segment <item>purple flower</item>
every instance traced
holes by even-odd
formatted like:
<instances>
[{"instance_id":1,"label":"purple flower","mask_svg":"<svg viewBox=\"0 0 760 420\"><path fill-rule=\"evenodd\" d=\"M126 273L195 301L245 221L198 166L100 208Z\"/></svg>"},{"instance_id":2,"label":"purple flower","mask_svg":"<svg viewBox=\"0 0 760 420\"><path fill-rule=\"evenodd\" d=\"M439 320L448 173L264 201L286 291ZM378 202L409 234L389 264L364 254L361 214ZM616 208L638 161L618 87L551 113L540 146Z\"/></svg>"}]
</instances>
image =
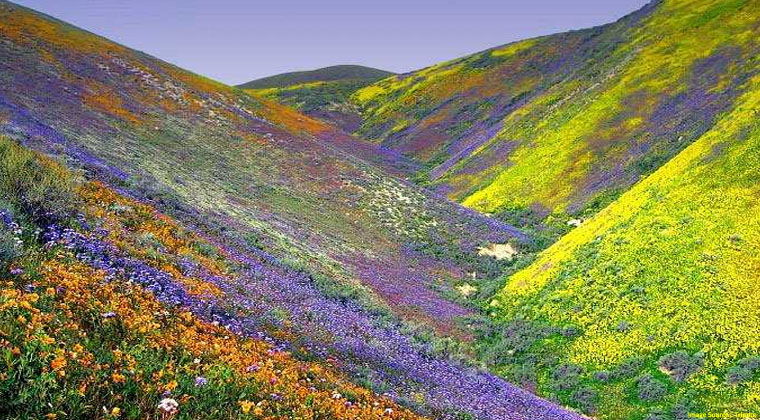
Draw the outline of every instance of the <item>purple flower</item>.
<instances>
[{"instance_id":1,"label":"purple flower","mask_svg":"<svg viewBox=\"0 0 760 420\"><path fill-rule=\"evenodd\" d=\"M200 376L197 376L195 379L195 386L198 387L202 387L208 384L208 380L204 377Z\"/></svg>"}]
</instances>

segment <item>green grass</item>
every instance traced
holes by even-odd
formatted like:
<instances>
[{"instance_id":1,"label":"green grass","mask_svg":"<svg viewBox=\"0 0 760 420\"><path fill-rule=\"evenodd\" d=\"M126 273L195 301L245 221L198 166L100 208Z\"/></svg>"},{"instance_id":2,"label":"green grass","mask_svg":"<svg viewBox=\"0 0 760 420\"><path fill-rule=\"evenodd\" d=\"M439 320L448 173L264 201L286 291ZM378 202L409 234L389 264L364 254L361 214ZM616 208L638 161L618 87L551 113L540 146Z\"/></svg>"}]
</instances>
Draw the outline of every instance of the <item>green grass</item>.
<instances>
[{"instance_id":1,"label":"green grass","mask_svg":"<svg viewBox=\"0 0 760 420\"><path fill-rule=\"evenodd\" d=\"M53 220L68 217L76 210L78 202L74 193L78 181L72 174L50 160L41 158L37 155L5 137L0 137L0 204L10 205L18 211L28 213L32 218Z\"/></svg>"}]
</instances>

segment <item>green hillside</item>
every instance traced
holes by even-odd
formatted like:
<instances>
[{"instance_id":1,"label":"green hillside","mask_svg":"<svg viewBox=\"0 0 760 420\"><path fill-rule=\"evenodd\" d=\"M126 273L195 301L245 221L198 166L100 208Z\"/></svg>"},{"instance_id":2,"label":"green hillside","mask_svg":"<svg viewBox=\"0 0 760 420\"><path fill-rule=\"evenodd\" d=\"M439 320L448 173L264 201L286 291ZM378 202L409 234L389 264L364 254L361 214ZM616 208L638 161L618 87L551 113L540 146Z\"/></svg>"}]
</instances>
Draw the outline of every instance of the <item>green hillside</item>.
<instances>
[{"instance_id":1,"label":"green hillside","mask_svg":"<svg viewBox=\"0 0 760 420\"><path fill-rule=\"evenodd\" d=\"M758 50L757 26L760 19L756 2L744 0L654 1L644 8L609 25L518 42L374 83L356 92L351 99L361 110L363 121L358 134L408 156L424 165L417 178L472 208L489 213L528 214L542 218L553 213L564 220L591 215L708 131L720 113L730 109L742 91L742 84L758 70L752 59Z\"/></svg>"},{"instance_id":2,"label":"green hillside","mask_svg":"<svg viewBox=\"0 0 760 420\"><path fill-rule=\"evenodd\" d=\"M338 65L310 71L286 73L252 81L239 86L247 92L256 96L263 97L288 105L312 117L327 121L348 132L352 132L356 130L361 122L358 108L349 101L350 96L358 90L376 81L393 75L393 73L368 67L352 65Z\"/></svg>"},{"instance_id":3,"label":"green hillside","mask_svg":"<svg viewBox=\"0 0 760 420\"><path fill-rule=\"evenodd\" d=\"M306 71L289 72L257 79L237 86L242 89L253 89L284 88L296 85L318 82L347 81L349 80L360 81L375 81L393 75L393 73L387 71L369 67L357 65L337 65Z\"/></svg>"},{"instance_id":4,"label":"green hillside","mask_svg":"<svg viewBox=\"0 0 760 420\"><path fill-rule=\"evenodd\" d=\"M723 115L715 127L604 210L546 250L532 265L512 276L491 304L493 314L514 327L519 325L530 343L511 344L505 335L497 347L505 373L535 384L541 392L563 398L574 393L588 393L600 418L677 418L678 412L756 412L760 407L760 288L760 124L757 117L760 106L760 77L756 76L744 83L734 110ZM540 333L559 326L566 335Z\"/></svg>"}]
</instances>

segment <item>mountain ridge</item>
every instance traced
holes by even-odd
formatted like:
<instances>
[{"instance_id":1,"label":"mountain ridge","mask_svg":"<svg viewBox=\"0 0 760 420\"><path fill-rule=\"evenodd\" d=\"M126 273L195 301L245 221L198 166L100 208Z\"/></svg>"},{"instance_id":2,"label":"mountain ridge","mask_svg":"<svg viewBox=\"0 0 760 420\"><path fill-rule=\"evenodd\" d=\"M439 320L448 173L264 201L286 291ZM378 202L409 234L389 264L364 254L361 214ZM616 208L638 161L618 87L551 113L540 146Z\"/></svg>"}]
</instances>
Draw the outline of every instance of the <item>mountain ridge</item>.
<instances>
[{"instance_id":1,"label":"mountain ridge","mask_svg":"<svg viewBox=\"0 0 760 420\"><path fill-rule=\"evenodd\" d=\"M357 81L373 81L393 75L395 73L375 68L359 65L334 65L313 70L297 71L282 73L253 80L236 86L242 89L253 89L282 88L290 86L316 82L323 82L346 81L350 80Z\"/></svg>"}]
</instances>

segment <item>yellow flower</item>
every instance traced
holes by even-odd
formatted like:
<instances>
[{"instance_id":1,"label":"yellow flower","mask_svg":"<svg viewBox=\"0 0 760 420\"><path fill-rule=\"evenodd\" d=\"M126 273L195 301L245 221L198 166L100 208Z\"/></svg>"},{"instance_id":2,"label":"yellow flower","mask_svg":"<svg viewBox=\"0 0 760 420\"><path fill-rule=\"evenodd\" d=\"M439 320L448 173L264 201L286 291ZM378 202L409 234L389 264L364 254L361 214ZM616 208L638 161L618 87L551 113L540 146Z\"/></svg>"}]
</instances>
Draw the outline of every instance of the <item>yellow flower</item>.
<instances>
[{"instance_id":1,"label":"yellow flower","mask_svg":"<svg viewBox=\"0 0 760 420\"><path fill-rule=\"evenodd\" d=\"M177 381L176 380L172 380L172 381L168 383L165 385L165 389L168 391L173 391L178 385Z\"/></svg>"},{"instance_id":2,"label":"yellow flower","mask_svg":"<svg viewBox=\"0 0 760 420\"><path fill-rule=\"evenodd\" d=\"M111 416L115 417L119 417L121 413L121 409L118 407L114 407L111 411Z\"/></svg>"},{"instance_id":3,"label":"yellow flower","mask_svg":"<svg viewBox=\"0 0 760 420\"><path fill-rule=\"evenodd\" d=\"M239 401L239 404L243 413L249 413L254 404L253 402L246 400L242 400L244 401Z\"/></svg>"}]
</instances>

